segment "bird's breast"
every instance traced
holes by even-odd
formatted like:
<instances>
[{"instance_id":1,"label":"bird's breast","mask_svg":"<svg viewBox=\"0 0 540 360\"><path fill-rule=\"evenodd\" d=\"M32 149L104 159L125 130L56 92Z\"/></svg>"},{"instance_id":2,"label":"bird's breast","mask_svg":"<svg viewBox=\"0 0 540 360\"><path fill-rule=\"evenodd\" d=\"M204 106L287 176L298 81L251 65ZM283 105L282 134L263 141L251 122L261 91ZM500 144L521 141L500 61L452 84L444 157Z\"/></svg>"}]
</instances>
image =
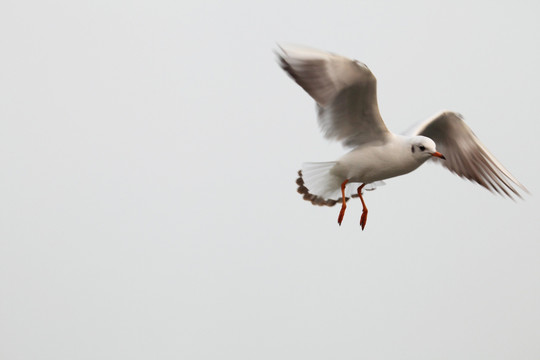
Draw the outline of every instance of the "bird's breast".
<instances>
[{"instance_id":1,"label":"bird's breast","mask_svg":"<svg viewBox=\"0 0 540 360\"><path fill-rule=\"evenodd\" d=\"M411 172L420 166L423 162L420 162L403 149L393 144L388 145L383 144L381 145L363 146L353 150L339 159L337 165L332 169L332 173L352 182L370 183L402 175Z\"/></svg>"}]
</instances>

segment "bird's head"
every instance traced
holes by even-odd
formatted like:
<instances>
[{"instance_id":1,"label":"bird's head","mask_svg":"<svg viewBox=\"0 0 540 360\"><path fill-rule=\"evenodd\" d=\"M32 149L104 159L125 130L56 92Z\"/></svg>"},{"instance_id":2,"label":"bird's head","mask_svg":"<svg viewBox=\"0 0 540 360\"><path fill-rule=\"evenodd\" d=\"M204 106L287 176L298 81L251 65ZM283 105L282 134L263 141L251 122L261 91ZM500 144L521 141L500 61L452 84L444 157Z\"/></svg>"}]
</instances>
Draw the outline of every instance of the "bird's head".
<instances>
[{"instance_id":1,"label":"bird's head","mask_svg":"<svg viewBox=\"0 0 540 360\"><path fill-rule=\"evenodd\" d=\"M415 136L410 139L410 150L413 156L421 161L425 161L433 157L437 157L446 160L443 154L442 154L436 150L436 145L434 141L427 137L423 136Z\"/></svg>"}]
</instances>

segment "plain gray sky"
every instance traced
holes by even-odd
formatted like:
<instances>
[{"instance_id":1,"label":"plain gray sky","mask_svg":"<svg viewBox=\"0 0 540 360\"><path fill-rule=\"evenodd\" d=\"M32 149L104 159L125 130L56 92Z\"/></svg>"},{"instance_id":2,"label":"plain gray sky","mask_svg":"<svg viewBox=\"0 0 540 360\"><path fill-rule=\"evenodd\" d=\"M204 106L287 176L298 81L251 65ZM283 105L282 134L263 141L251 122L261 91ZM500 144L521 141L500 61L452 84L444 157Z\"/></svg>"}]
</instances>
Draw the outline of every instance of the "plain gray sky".
<instances>
[{"instance_id":1,"label":"plain gray sky","mask_svg":"<svg viewBox=\"0 0 540 360\"><path fill-rule=\"evenodd\" d=\"M539 130L540 30L538 1L271 1L14 1L6 0L0 6L0 356L5 359L505 359L536 359L540 358L540 236L538 136ZM379 104L388 127L397 133L443 109L459 111L491 152L533 193L522 201L508 201L429 163L408 176L387 180L387 185L365 196L370 214L365 232L359 230L360 201L351 202L341 228L336 223L339 208L314 208L296 193L295 178L301 162L333 160L344 152L339 145L325 142L317 128L313 101L278 68L272 50L280 41L304 44L363 60L378 78Z\"/></svg>"}]
</instances>

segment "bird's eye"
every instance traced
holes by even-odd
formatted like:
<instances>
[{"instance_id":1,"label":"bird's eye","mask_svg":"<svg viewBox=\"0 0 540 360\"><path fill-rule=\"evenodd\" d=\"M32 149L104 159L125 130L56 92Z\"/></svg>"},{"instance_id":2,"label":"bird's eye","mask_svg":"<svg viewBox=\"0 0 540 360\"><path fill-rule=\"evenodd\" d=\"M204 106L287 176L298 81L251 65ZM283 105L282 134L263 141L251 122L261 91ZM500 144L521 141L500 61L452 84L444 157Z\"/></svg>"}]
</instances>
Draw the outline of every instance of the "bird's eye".
<instances>
[{"instance_id":1,"label":"bird's eye","mask_svg":"<svg viewBox=\"0 0 540 360\"><path fill-rule=\"evenodd\" d=\"M419 147L420 151L424 151L425 150L425 146L421 145Z\"/></svg>"},{"instance_id":2,"label":"bird's eye","mask_svg":"<svg viewBox=\"0 0 540 360\"><path fill-rule=\"evenodd\" d=\"M415 152L414 145L412 145L411 148L411 152L414 153Z\"/></svg>"}]
</instances>

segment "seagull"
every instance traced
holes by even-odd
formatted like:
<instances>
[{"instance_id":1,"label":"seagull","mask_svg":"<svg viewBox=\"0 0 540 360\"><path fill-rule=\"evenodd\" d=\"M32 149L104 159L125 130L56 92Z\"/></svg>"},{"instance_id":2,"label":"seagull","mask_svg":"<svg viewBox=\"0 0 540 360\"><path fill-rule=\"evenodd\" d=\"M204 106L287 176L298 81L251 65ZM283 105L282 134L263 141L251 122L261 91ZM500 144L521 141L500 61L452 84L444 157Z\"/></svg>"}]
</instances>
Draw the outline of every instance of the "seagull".
<instances>
[{"instance_id":1,"label":"seagull","mask_svg":"<svg viewBox=\"0 0 540 360\"><path fill-rule=\"evenodd\" d=\"M376 89L376 78L365 64L339 55L306 47L287 45L278 45L279 49L276 53L280 67L315 100L318 114L318 123L325 138L341 142L349 151L336 161L304 163L297 179L298 191L305 199L315 205L333 206L342 202L337 223L341 226L349 198L360 197L363 208L359 226L364 230L367 220L368 211L363 196L365 190L373 190L378 186L384 185L384 180L412 172L429 159L439 162L450 171L461 177L476 183L491 191L512 198L521 196L518 190L528 192L526 188L502 166L480 141L466 124L460 114L450 111L442 111L403 134L390 132L383 121L378 108Z\"/></svg>"}]
</instances>

